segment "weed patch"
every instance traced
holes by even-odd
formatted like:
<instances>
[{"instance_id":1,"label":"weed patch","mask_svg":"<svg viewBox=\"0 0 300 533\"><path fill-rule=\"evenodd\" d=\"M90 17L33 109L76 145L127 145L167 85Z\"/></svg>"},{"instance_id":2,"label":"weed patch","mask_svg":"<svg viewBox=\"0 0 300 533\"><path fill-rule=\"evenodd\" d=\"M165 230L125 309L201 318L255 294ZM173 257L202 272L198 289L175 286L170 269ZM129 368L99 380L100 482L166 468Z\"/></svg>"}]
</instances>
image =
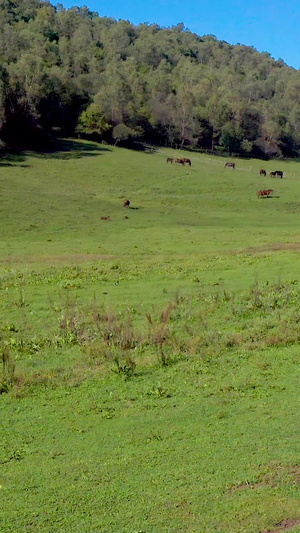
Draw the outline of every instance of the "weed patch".
<instances>
[{"instance_id":1,"label":"weed patch","mask_svg":"<svg viewBox=\"0 0 300 533\"><path fill-rule=\"evenodd\" d=\"M12 385L16 385L15 370L20 361L32 361L50 350L58 355L62 352L76 347L81 357L78 363L84 375L89 375L89 368L94 367L99 372L111 370L127 379L156 364L164 368L185 360L201 360L207 363L224 360L229 357L238 358L240 352L245 353L272 348L296 345L300 343L300 288L293 283L275 285L265 284L257 284L246 292L229 292L220 287L207 294L200 293L188 298L176 296L160 311L153 309L142 316L137 313L135 307L127 307L125 311L98 306L94 300L90 305L79 306L77 302L68 298L55 307L60 314L58 328L44 336L30 335L30 330L26 331L17 323L10 324L2 330L3 342L1 385L2 392L7 392ZM61 376L53 368L52 385L57 378L61 382ZM39 383L44 379L42 375L36 378ZM67 375L71 375L73 369L69 369ZM78 371L74 367L74 375Z\"/></svg>"},{"instance_id":2,"label":"weed patch","mask_svg":"<svg viewBox=\"0 0 300 533\"><path fill-rule=\"evenodd\" d=\"M15 381L15 362L10 349L8 345L3 344L0 348L0 394L8 392L10 388L14 385Z\"/></svg>"}]
</instances>

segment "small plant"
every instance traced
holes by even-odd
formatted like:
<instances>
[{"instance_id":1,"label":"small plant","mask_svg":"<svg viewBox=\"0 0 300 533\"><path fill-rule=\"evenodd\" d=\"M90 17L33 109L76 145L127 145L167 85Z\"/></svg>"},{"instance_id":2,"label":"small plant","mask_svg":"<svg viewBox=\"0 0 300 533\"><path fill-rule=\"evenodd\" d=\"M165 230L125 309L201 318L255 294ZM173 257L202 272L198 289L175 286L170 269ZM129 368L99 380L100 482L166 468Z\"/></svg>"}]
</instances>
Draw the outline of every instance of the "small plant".
<instances>
[{"instance_id":1,"label":"small plant","mask_svg":"<svg viewBox=\"0 0 300 533\"><path fill-rule=\"evenodd\" d=\"M15 306L18 307L22 308L27 306L24 295L24 293L23 289L20 289L19 292L19 297L17 301L15 301Z\"/></svg>"},{"instance_id":2,"label":"small plant","mask_svg":"<svg viewBox=\"0 0 300 533\"><path fill-rule=\"evenodd\" d=\"M13 384L15 380L15 364L13 358L11 354L10 347L7 345L3 345L0 354L0 363L2 363L2 367L0 371L0 394L8 392L9 389Z\"/></svg>"},{"instance_id":3,"label":"small plant","mask_svg":"<svg viewBox=\"0 0 300 533\"><path fill-rule=\"evenodd\" d=\"M100 313L97 309L93 309L93 324L91 324L91 331L93 331L95 339L100 337L109 347L115 347L123 351L129 351L137 347L141 341L141 336L134 328L132 319L133 311L129 309L124 319L120 314L113 313L110 311Z\"/></svg>"},{"instance_id":4,"label":"small plant","mask_svg":"<svg viewBox=\"0 0 300 533\"><path fill-rule=\"evenodd\" d=\"M121 362L120 358L119 356L115 356L114 361L116 368L114 371L118 374L123 376L128 379L134 376L136 368L136 364L134 360L130 357L126 357L124 362Z\"/></svg>"},{"instance_id":5,"label":"small plant","mask_svg":"<svg viewBox=\"0 0 300 533\"><path fill-rule=\"evenodd\" d=\"M60 328L61 334L66 344L81 344L84 340L86 325L81 315L76 306L76 302L72 301L67 301L60 322Z\"/></svg>"},{"instance_id":6,"label":"small plant","mask_svg":"<svg viewBox=\"0 0 300 533\"><path fill-rule=\"evenodd\" d=\"M174 347L173 342L172 344L171 340L173 336L169 324L173 310L179 305L179 299L177 296L175 301L168 304L163 310L160 315L159 322L155 321L149 313L146 314L147 321L150 326L150 336L149 343L155 346L159 363L163 366L167 366L174 360L170 352Z\"/></svg>"}]
</instances>

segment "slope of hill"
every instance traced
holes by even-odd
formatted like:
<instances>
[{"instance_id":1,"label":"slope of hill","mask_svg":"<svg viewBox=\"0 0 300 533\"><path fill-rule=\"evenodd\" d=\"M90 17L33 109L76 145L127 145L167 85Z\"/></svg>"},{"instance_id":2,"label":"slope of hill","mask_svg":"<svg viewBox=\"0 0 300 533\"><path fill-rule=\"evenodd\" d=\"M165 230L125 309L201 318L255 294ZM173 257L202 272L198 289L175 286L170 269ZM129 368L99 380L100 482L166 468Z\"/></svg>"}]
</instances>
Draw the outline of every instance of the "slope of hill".
<instances>
[{"instance_id":1,"label":"slope of hill","mask_svg":"<svg viewBox=\"0 0 300 533\"><path fill-rule=\"evenodd\" d=\"M0 454L1 532L127 532L167 533L190 532L216 533L299 532L299 316L299 185L297 162L279 163L285 178L271 178L269 172L278 168L278 161L266 164L267 176L258 175L262 161L236 160L235 170L225 168L221 158L194 155L191 167L165 163L167 156L179 156L179 152L166 149L147 154L85 142L66 142L59 151L42 155L32 152L0 163L1 210L0 289ZM257 190L273 187L274 193L268 198L257 198ZM123 208L123 198L130 198L130 208Z\"/></svg>"}]
</instances>

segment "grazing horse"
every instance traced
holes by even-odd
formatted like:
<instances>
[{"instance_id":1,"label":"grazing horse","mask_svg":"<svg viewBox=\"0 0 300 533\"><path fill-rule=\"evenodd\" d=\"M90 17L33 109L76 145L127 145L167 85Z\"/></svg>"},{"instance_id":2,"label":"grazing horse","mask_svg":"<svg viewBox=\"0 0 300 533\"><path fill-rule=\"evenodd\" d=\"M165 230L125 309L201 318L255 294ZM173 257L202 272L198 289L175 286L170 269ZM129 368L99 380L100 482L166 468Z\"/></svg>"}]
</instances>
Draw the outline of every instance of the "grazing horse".
<instances>
[{"instance_id":1,"label":"grazing horse","mask_svg":"<svg viewBox=\"0 0 300 533\"><path fill-rule=\"evenodd\" d=\"M283 177L283 172L281 171L275 171L275 174L282 179Z\"/></svg>"},{"instance_id":2,"label":"grazing horse","mask_svg":"<svg viewBox=\"0 0 300 533\"><path fill-rule=\"evenodd\" d=\"M129 199L125 199L127 200L124 200L123 205L123 207L129 207L130 206L130 202Z\"/></svg>"},{"instance_id":3,"label":"grazing horse","mask_svg":"<svg viewBox=\"0 0 300 533\"><path fill-rule=\"evenodd\" d=\"M269 197L272 193L273 195L273 191L272 189L268 189L266 190L262 190L257 193L257 197L259 198L264 197Z\"/></svg>"},{"instance_id":4,"label":"grazing horse","mask_svg":"<svg viewBox=\"0 0 300 533\"><path fill-rule=\"evenodd\" d=\"M271 173L270 171L270 175L271 177L275 177L277 176L281 178L282 180L283 176L283 172L281 171L272 171Z\"/></svg>"},{"instance_id":5,"label":"grazing horse","mask_svg":"<svg viewBox=\"0 0 300 533\"><path fill-rule=\"evenodd\" d=\"M176 160L175 158L175 162L184 166L185 164L185 159L181 158L177 158Z\"/></svg>"},{"instance_id":6,"label":"grazing horse","mask_svg":"<svg viewBox=\"0 0 300 533\"><path fill-rule=\"evenodd\" d=\"M110 216L105 216L101 217L101 220L106 221L110 221Z\"/></svg>"},{"instance_id":7,"label":"grazing horse","mask_svg":"<svg viewBox=\"0 0 300 533\"><path fill-rule=\"evenodd\" d=\"M174 161L174 158L168 157L167 159L167 163L169 163L170 161L171 165Z\"/></svg>"},{"instance_id":8,"label":"grazing horse","mask_svg":"<svg viewBox=\"0 0 300 533\"><path fill-rule=\"evenodd\" d=\"M187 158L184 158L181 160L185 162L183 163L187 163L190 167L191 165L191 160Z\"/></svg>"},{"instance_id":9,"label":"grazing horse","mask_svg":"<svg viewBox=\"0 0 300 533\"><path fill-rule=\"evenodd\" d=\"M264 169L260 169L260 175L262 175L266 176L266 170Z\"/></svg>"},{"instance_id":10,"label":"grazing horse","mask_svg":"<svg viewBox=\"0 0 300 533\"><path fill-rule=\"evenodd\" d=\"M227 167L235 169L235 163L230 162L226 162L225 165L225 167Z\"/></svg>"}]
</instances>

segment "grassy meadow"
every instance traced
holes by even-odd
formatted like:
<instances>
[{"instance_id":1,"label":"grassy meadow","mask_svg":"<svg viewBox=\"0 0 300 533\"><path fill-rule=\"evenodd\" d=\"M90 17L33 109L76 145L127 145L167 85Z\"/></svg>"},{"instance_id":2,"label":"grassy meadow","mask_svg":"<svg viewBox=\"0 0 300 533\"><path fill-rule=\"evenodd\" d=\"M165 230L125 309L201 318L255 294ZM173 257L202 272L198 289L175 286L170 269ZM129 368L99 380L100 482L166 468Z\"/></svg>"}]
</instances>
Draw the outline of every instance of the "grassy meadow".
<instances>
[{"instance_id":1,"label":"grassy meadow","mask_svg":"<svg viewBox=\"0 0 300 533\"><path fill-rule=\"evenodd\" d=\"M300 165L295 161L236 160L236 169L224 168L225 158L179 152L192 160L192 167L166 163L166 157L179 157L172 149L140 152L82 141L63 141L57 151L41 154L29 152L0 159L0 309L1 313L0 334L0 531L4 533L34 532L175 533L261 533L300 532L299 391L300 299ZM273 188L271 198L257 198L258 190ZM284 170L284 179L270 178L271 170ZM259 176L260 167L267 169L267 177ZM130 199L130 208L123 208L124 199Z\"/></svg>"}]
</instances>

